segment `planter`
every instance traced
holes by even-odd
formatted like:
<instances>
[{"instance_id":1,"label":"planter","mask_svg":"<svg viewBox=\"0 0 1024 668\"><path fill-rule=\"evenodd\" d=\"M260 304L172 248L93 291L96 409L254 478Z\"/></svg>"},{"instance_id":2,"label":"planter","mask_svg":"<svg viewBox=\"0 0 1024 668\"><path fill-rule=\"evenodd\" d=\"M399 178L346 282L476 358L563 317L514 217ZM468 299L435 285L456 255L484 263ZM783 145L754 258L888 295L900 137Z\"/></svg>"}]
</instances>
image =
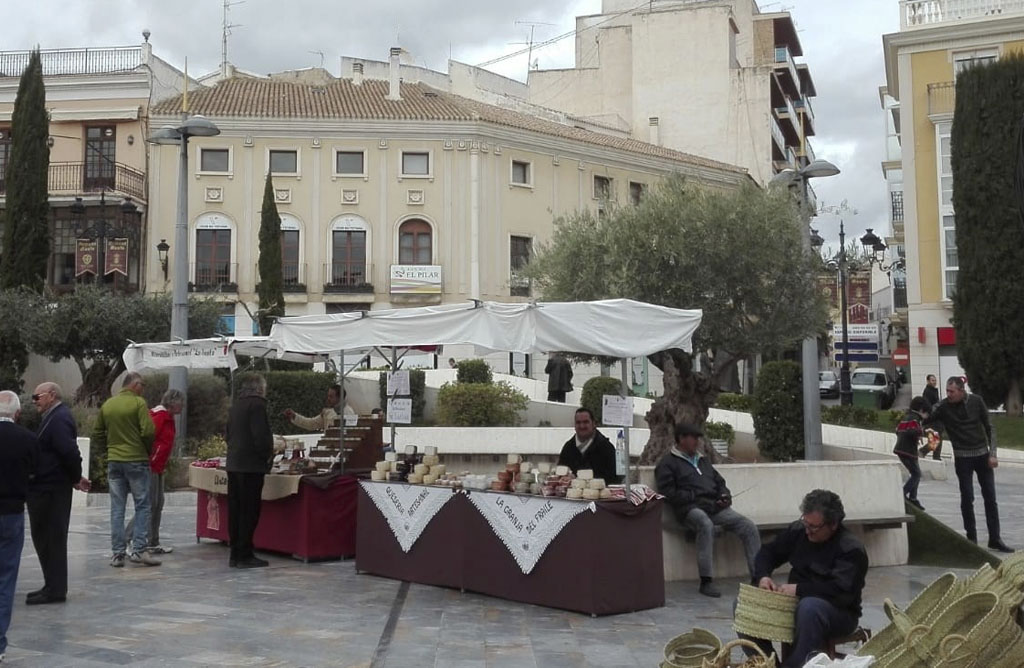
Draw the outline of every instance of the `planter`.
<instances>
[{"instance_id":1,"label":"planter","mask_svg":"<svg viewBox=\"0 0 1024 668\"><path fill-rule=\"evenodd\" d=\"M176 489L180 489L189 487L189 475L188 477L189 466L197 459L194 457L179 457L170 459L166 470L165 489L169 490Z\"/></svg>"}]
</instances>

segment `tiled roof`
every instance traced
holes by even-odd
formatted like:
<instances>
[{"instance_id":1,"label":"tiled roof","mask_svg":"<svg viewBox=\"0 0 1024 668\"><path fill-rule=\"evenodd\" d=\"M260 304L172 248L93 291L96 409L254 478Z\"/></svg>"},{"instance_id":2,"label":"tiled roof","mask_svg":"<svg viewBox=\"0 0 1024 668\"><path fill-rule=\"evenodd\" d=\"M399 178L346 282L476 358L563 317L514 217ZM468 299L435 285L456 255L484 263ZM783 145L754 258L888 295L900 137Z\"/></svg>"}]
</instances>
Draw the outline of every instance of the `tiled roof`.
<instances>
[{"instance_id":1,"label":"tiled roof","mask_svg":"<svg viewBox=\"0 0 1024 668\"><path fill-rule=\"evenodd\" d=\"M233 77L208 88L189 91L189 112L216 118L337 119L432 121L481 121L610 148L743 174L747 170L724 163L639 141L582 129L440 91L421 83L401 83L401 100L387 100L388 81L366 79L358 86L348 79L338 79L321 86L270 79ZM176 115L181 107L181 97L175 97L160 102L149 111L153 115Z\"/></svg>"}]
</instances>

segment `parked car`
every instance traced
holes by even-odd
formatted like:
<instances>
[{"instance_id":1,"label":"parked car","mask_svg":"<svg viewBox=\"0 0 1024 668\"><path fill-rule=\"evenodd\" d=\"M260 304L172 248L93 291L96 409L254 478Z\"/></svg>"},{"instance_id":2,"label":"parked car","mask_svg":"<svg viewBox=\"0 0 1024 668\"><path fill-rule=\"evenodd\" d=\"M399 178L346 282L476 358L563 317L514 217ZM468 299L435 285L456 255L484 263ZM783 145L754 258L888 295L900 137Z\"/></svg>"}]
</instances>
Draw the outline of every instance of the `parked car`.
<instances>
[{"instance_id":1,"label":"parked car","mask_svg":"<svg viewBox=\"0 0 1024 668\"><path fill-rule=\"evenodd\" d=\"M895 382L884 368L866 367L860 367L851 373L851 388L854 392L859 391L872 391L880 394L878 407L884 410L890 408L895 401L896 393L896 387Z\"/></svg>"},{"instance_id":2,"label":"parked car","mask_svg":"<svg viewBox=\"0 0 1024 668\"><path fill-rule=\"evenodd\" d=\"M820 397L827 398L838 398L840 395L840 383L838 373L827 369L826 371L819 371L819 391Z\"/></svg>"}]
</instances>

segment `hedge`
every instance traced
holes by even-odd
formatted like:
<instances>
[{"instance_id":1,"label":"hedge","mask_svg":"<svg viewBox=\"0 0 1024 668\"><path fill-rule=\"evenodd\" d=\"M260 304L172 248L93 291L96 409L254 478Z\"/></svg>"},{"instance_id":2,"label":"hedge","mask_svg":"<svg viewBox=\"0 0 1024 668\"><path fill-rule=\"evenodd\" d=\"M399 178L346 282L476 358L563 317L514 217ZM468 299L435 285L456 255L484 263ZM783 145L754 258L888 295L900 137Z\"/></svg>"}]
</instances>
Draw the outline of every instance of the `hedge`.
<instances>
[{"instance_id":1,"label":"hedge","mask_svg":"<svg viewBox=\"0 0 1024 668\"><path fill-rule=\"evenodd\" d=\"M519 413L528 407L528 397L503 380L496 383L468 383L460 382L443 384L437 397L438 425L458 427L477 427L518 426L523 421Z\"/></svg>"},{"instance_id":2,"label":"hedge","mask_svg":"<svg viewBox=\"0 0 1024 668\"><path fill-rule=\"evenodd\" d=\"M595 424L603 424L603 395L619 395L621 384L619 379L608 376L597 376L585 381L581 395L581 407L589 409L595 417Z\"/></svg>"},{"instance_id":3,"label":"hedge","mask_svg":"<svg viewBox=\"0 0 1024 668\"><path fill-rule=\"evenodd\" d=\"M489 384L493 382L493 375L490 366L482 359L468 359L458 362L457 367L457 382L464 383Z\"/></svg>"},{"instance_id":4,"label":"hedge","mask_svg":"<svg viewBox=\"0 0 1024 668\"><path fill-rule=\"evenodd\" d=\"M804 447L801 366L792 361L778 361L765 364L758 375L755 394L755 402L752 417L761 452L776 461L791 461L803 455Z\"/></svg>"},{"instance_id":5,"label":"hedge","mask_svg":"<svg viewBox=\"0 0 1024 668\"><path fill-rule=\"evenodd\" d=\"M230 402L227 385L223 378L212 374L192 373L188 375L188 387L185 407L187 438L203 439L216 435L224 435ZM151 408L159 404L163 395L168 388L168 374L151 374L145 376L145 384L142 396Z\"/></svg>"},{"instance_id":6,"label":"hedge","mask_svg":"<svg viewBox=\"0 0 1024 668\"><path fill-rule=\"evenodd\" d=\"M301 415L309 417L318 415L324 408L328 389L337 382L337 374L326 372L302 371L270 371L259 373L267 379L267 407L272 431L276 434L299 434L308 432L293 425L283 416L284 410L289 408Z\"/></svg>"},{"instance_id":7,"label":"hedge","mask_svg":"<svg viewBox=\"0 0 1024 668\"><path fill-rule=\"evenodd\" d=\"M754 395L727 393L720 393L717 398L716 403L716 407L721 409L748 413L753 410L754 402Z\"/></svg>"}]
</instances>

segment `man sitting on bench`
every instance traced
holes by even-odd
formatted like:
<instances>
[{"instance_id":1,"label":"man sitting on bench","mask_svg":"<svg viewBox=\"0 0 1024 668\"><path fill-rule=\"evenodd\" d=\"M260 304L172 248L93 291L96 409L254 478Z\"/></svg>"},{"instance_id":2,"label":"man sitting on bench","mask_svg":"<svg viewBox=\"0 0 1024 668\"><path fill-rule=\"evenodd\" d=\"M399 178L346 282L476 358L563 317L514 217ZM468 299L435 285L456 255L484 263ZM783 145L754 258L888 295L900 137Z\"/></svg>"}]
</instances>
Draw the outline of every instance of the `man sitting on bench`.
<instances>
[{"instance_id":1,"label":"man sitting on bench","mask_svg":"<svg viewBox=\"0 0 1024 668\"><path fill-rule=\"evenodd\" d=\"M868 559L863 543L842 524L845 514L841 499L834 492L818 489L808 493L800 504L801 518L759 551L756 558L755 579L760 588L798 597L794 628L794 641L780 668L797 668L804 665L810 656L826 650L828 639L848 635L855 631L861 614L861 596L868 567ZM787 561L792 565L787 584L776 584L771 577L772 571ZM767 654L772 651L771 642L751 637Z\"/></svg>"},{"instance_id":2,"label":"man sitting on bench","mask_svg":"<svg viewBox=\"0 0 1024 668\"><path fill-rule=\"evenodd\" d=\"M743 543L751 578L754 571L754 559L760 547L760 538L758 530L752 521L731 508L732 498L723 478L713 466L710 460L699 452L699 439L703 434L698 426L679 422L675 428L676 445L659 461L655 469L656 485L659 493L666 497L666 501L673 510L680 524L696 533L697 560L700 579L699 593L711 597L720 597L721 593L713 583L713 555L715 526L737 534Z\"/></svg>"}]
</instances>

